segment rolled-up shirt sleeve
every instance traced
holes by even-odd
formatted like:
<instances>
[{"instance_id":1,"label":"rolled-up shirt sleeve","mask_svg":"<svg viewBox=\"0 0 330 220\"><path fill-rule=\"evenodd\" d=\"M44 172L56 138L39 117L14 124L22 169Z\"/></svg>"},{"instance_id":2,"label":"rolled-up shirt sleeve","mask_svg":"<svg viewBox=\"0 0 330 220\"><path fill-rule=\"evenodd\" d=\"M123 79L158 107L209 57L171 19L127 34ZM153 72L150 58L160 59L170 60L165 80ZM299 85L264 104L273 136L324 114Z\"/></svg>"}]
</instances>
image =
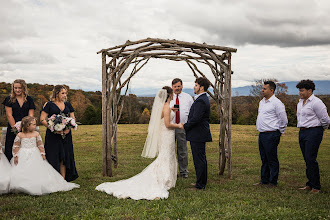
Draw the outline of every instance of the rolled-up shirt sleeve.
<instances>
[{"instance_id":1,"label":"rolled-up shirt sleeve","mask_svg":"<svg viewBox=\"0 0 330 220\"><path fill-rule=\"evenodd\" d=\"M318 102L315 102L313 106L313 109L317 117L321 123L321 126L325 129L327 129L329 126L330 122L330 118L328 114L327 109L325 105L322 101Z\"/></svg>"},{"instance_id":2,"label":"rolled-up shirt sleeve","mask_svg":"<svg viewBox=\"0 0 330 220\"><path fill-rule=\"evenodd\" d=\"M287 126L288 122L287 116L284 104L283 103L279 103L281 104L276 105L276 114L279 120L279 129L281 133L285 133L284 132Z\"/></svg>"}]
</instances>

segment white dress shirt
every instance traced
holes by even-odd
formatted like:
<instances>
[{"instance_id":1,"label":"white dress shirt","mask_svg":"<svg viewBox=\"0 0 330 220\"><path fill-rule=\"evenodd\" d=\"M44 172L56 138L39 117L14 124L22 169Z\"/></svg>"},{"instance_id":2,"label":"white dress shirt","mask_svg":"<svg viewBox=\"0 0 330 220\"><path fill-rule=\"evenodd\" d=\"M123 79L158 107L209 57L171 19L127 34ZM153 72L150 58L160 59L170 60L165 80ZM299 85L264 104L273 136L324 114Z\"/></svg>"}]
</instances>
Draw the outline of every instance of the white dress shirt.
<instances>
[{"instance_id":1,"label":"white dress shirt","mask_svg":"<svg viewBox=\"0 0 330 220\"><path fill-rule=\"evenodd\" d=\"M321 126L325 129L327 129L329 125L330 121L329 115L328 115L326 106L325 105L320 99L312 94L306 101L305 105L303 105L303 103L304 99L300 99L297 105L297 127L301 128L302 127L307 128Z\"/></svg>"},{"instance_id":2,"label":"white dress shirt","mask_svg":"<svg viewBox=\"0 0 330 220\"><path fill-rule=\"evenodd\" d=\"M178 95L179 101L180 121L180 123L186 123L188 119L188 115L190 110L190 108L193 102L193 98L188 94L184 92L182 92ZM173 98L170 103L170 107L173 107L176 102L177 94L173 94ZM176 115L172 121L174 123L176 123Z\"/></svg>"},{"instance_id":3,"label":"white dress shirt","mask_svg":"<svg viewBox=\"0 0 330 220\"><path fill-rule=\"evenodd\" d=\"M200 96L207 93L208 92L204 92L199 94L195 96L194 95L194 100L195 100Z\"/></svg>"},{"instance_id":4,"label":"white dress shirt","mask_svg":"<svg viewBox=\"0 0 330 220\"><path fill-rule=\"evenodd\" d=\"M283 134L285 130L288 122L284 104L274 95L269 98L270 99L263 98L259 103L258 115L256 125L259 132L275 131L278 130Z\"/></svg>"}]
</instances>

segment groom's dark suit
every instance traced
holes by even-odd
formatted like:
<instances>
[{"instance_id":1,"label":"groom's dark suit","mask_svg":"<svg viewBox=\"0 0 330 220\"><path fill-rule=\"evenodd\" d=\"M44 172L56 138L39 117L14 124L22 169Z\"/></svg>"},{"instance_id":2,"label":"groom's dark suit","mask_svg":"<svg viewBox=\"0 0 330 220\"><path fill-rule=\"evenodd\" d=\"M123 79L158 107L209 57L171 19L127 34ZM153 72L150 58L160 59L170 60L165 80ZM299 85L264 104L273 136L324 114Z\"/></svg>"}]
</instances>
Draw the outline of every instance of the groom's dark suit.
<instances>
[{"instance_id":1,"label":"groom's dark suit","mask_svg":"<svg viewBox=\"0 0 330 220\"><path fill-rule=\"evenodd\" d=\"M207 181L207 163L205 149L205 142L211 142L212 139L209 126L210 116L210 105L209 100L206 94L202 94L195 100L190 109L187 123L184 124L184 128L186 132L186 138L190 143L192 151L197 180L195 187L199 189L204 189L206 185Z\"/></svg>"}]
</instances>

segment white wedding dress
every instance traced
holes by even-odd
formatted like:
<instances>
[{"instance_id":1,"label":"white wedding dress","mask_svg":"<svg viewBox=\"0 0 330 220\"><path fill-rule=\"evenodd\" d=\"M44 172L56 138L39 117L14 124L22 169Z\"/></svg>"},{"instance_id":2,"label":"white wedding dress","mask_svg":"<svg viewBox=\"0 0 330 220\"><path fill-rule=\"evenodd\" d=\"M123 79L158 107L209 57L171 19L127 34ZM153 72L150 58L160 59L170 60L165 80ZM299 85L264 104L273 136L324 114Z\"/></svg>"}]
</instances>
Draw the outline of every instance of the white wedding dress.
<instances>
[{"instance_id":1,"label":"white wedding dress","mask_svg":"<svg viewBox=\"0 0 330 220\"><path fill-rule=\"evenodd\" d=\"M175 133L174 129L169 129L165 127L164 118L162 118L160 124L159 152L158 157L140 173L128 179L115 182L108 182L97 185L96 190L103 191L118 198L130 198L136 200L144 199L148 200L168 198L169 193L168 190L175 186L177 178L177 163L175 151ZM171 110L171 118L174 118L174 114Z\"/></svg>"},{"instance_id":2,"label":"white wedding dress","mask_svg":"<svg viewBox=\"0 0 330 220\"><path fill-rule=\"evenodd\" d=\"M4 154L2 150L1 143L0 146L0 195L3 194L7 193L9 192L9 188L10 178L11 168L12 168L7 158Z\"/></svg>"},{"instance_id":3,"label":"white wedding dress","mask_svg":"<svg viewBox=\"0 0 330 220\"><path fill-rule=\"evenodd\" d=\"M43 149L42 141L40 135L38 137L26 138L19 138L17 135L14 142L13 150L14 149L19 146L19 150L17 154L18 158L18 163L16 166L14 163L14 157L11 161L12 168L10 184L10 192L16 193L21 192L32 195L43 195L60 191L68 191L74 188L79 188L78 184L67 182L47 161L42 159L41 153L39 149Z\"/></svg>"}]
</instances>

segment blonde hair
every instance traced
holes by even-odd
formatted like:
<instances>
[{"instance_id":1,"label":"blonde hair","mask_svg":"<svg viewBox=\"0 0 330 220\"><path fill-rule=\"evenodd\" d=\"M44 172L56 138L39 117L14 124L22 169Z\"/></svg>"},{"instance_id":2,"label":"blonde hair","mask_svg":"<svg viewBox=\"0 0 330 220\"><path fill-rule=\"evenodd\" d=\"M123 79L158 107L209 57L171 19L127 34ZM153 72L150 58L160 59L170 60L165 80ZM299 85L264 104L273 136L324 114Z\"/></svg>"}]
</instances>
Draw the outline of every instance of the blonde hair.
<instances>
[{"instance_id":1,"label":"blonde hair","mask_svg":"<svg viewBox=\"0 0 330 220\"><path fill-rule=\"evenodd\" d=\"M51 101L55 101L58 96L58 94L62 91L60 90L65 89L67 91L69 90L65 87L67 86L61 85L56 85L53 90L52 93L51 98L50 96Z\"/></svg>"},{"instance_id":2,"label":"blonde hair","mask_svg":"<svg viewBox=\"0 0 330 220\"><path fill-rule=\"evenodd\" d=\"M16 95L16 93L14 91L14 85L15 83L19 83L22 87L23 99L24 102L26 102L28 93L27 85L25 81L22 79L16 79L12 84L12 88L10 96L10 101L11 103L15 103L17 98Z\"/></svg>"},{"instance_id":3,"label":"blonde hair","mask_svg":"<svg viewBox=\"0 0 330 220\"><path fill-rule=\"evenodd\" d=\"M34 119L35 122L37 122L37 119L35 117L31 116L27 116L23 118L21 122L21 129L23 133L26 133L28 130L28 128Z\"/></svg>"}]
</instances>

